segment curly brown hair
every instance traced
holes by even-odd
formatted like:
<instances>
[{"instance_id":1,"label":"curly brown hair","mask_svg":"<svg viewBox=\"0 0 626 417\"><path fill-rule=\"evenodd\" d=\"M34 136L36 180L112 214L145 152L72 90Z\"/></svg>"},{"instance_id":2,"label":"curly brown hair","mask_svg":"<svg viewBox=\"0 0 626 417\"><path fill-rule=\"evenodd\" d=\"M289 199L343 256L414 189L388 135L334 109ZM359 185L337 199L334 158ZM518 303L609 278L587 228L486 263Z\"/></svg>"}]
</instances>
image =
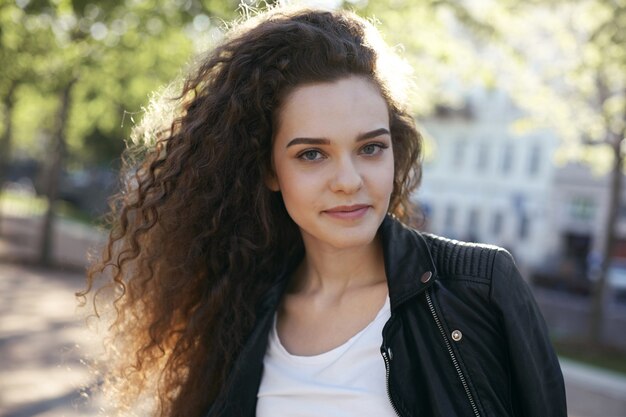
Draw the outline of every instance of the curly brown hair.
<instances>
[{"instance_id":1,"label":"curly brown hair","mask_svg":"<svg viewBox=\"0 0 626 417\"><path fill-rule=\"evenodd\" d=\"M388 105L395 163L395 177L389 212L406 221L410 213L409 195L419 184L422 140L408 111L391 83L398 77L386 60L394 56L371 24L351 12L273 9L233 28L219 46L210 52L186 80L176 102L173 119L162 116L161 123L146 122L136 130L153 141L149 149L128 148L124 159L123 188L112 204L110 237L102 255L89 267L87 289L78 295L93 293L97 315L100 305L114 306L111 328L109 386L117 390L119 404L129 407L148 393L155 399L153 415L173 417L203 416L226 385L229 371L255 321L255 308L285 262L304 250L299 231L285 210L280 193L269 191L264 182L271 168L270 156L277 111L288 93L303 83L330 82L352 75L364 76L377 86ZM113 297L104 297L101 291L110 292Z\"/></svg>"}]
</instances>

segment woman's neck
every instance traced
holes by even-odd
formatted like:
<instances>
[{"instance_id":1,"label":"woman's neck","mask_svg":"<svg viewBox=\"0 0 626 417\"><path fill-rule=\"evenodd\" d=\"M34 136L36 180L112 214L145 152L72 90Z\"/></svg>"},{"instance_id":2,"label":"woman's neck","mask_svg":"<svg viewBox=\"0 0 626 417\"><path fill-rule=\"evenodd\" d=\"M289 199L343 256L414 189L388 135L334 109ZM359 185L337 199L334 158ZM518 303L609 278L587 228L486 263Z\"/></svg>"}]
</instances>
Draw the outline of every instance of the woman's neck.
<instances>
[{"instance_id":1,"label":"woman's neck","mask_svg":"<svg viewBox=\"0 0 626 417\"><path fill-rule=\"evenodd\" d=\"M289 292L293 293L325 295L333 298L340 297L352 290L382 283L386 281L382 245L378 236L367 245L353 248L341 249L308 245L305 241L305 257L295 272L290 287Z\"/></svg>"}]
</instances>

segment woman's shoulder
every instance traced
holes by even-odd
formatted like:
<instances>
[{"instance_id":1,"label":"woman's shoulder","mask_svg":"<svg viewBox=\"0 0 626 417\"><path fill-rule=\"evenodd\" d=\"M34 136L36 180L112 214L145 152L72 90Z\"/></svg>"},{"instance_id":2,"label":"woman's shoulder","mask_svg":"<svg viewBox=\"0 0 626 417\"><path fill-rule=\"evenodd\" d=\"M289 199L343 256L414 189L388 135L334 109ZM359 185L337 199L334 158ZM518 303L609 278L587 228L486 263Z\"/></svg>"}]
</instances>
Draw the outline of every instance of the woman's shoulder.
<instances>
[{"instance_id":1,"label":"woman's shoulder","mask_svg":"<svg viewBox=\"0 0 626 417\"><path fill-rule=\"evenodd\" d=\"M430 233L416 231L424 240L429 250L438 274L441 277L461 279L469 279L491 281L493 277L503 274L510 274L512 270L517 270L513 256L504 248L494 245L482 243L468 242L448 238Z\"/></svg>"},{"instance_id":2,"label":"woman's shoulder","mask_svg":"<svg viewBox=\"0 0 626 417\"><path fill-rule=\"evenodd\" d=\"M494 245L460 241L417 230L410 226L390 216L384 221L382 229L383 243L386 255L390 254L387 259L396 269L400 268L424 271L430 271L439 279L449 281L461 281L474 282L478 284L487 284L491 288L495 281L519 281L521 277L512 255L506 249Z\"/></svg>"}]
</instances>

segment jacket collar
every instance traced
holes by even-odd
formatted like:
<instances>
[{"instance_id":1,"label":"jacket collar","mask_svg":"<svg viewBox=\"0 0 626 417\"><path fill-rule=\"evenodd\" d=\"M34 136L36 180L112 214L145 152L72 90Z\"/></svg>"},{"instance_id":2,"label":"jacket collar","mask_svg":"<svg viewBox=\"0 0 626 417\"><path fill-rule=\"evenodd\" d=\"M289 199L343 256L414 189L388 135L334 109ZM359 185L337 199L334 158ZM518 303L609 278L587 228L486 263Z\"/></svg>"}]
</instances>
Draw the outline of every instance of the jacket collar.
<instances>
[{"instance_id":1,"label":"jacket collar","mask_svg":"<svg viewBox=\"0 0 626 417\"><path fill-rule=\"evenodd\" d=\"M392 311L405 301L428 288L435 281L437 273L433 259L427 244L419 232L404 225L392 215L387 215L379 229L383 246L385 269L388 281L390 302Z\"/></svg>"}]
</instances>

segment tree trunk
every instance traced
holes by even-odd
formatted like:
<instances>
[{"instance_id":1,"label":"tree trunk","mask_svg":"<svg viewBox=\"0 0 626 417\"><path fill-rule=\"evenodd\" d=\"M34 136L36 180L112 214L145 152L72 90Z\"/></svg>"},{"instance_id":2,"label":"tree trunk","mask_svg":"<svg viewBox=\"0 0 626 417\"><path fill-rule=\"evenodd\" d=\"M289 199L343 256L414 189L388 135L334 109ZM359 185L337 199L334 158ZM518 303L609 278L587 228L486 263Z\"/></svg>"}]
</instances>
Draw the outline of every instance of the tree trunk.
<instances>
[{"instance_id":1,"label":"tree trunk","mask_svg":"<svg viewBox=\"0 0 626 417\"><path fill-rule=\"evenodd\" d=\"M0 139L0 196L2 193L7 173L11 150L12 134L12 115L15 98L15 93L18 84L16 81L12 81L3 102L4 108L5 129ZM0 237L2 234L2 212L0 206Z\"/></svg>"},{"instance_id":2,"label":"tree trunk","mask_svg":"<svg viewBox=\"0 0 626 417\"><path fill-rule=\"evenodd\" d=\"M608 273L614 249L615 244L619 210L621 203L623 171L623 155L621 150L624 139L624 133L620 135L613 134L614 137L609 141L614 155L614 162L611 174L608 207L608 213L605 225L605 231L602 254L602 259L600 267L593 291L592 306L589 331L589 343L592 345L599 345L603 344L604 331L604 324L608 277Z\"/></svg>"},{"instance_id":3,"label":"tree trunk","mask_svg":"<svg viewBox=\"0 0 626 417\"><path fill-rule=\"evenodd\" d=\"M52 137L52 141L50 151L50 158L45 181L45 192L48 203L46 212L44 216L42 228L39 258L39 263L43 266L48 266L52 264L54 225L55 218L54 211L54 207L58 194L59 184L64 163L66 148L66 134L67 124L71 102L71 90L76 80L70 80L65 86L61 92L60 97L61 102L57 119L57 125Z\"/></svg>"}]
</instances>

